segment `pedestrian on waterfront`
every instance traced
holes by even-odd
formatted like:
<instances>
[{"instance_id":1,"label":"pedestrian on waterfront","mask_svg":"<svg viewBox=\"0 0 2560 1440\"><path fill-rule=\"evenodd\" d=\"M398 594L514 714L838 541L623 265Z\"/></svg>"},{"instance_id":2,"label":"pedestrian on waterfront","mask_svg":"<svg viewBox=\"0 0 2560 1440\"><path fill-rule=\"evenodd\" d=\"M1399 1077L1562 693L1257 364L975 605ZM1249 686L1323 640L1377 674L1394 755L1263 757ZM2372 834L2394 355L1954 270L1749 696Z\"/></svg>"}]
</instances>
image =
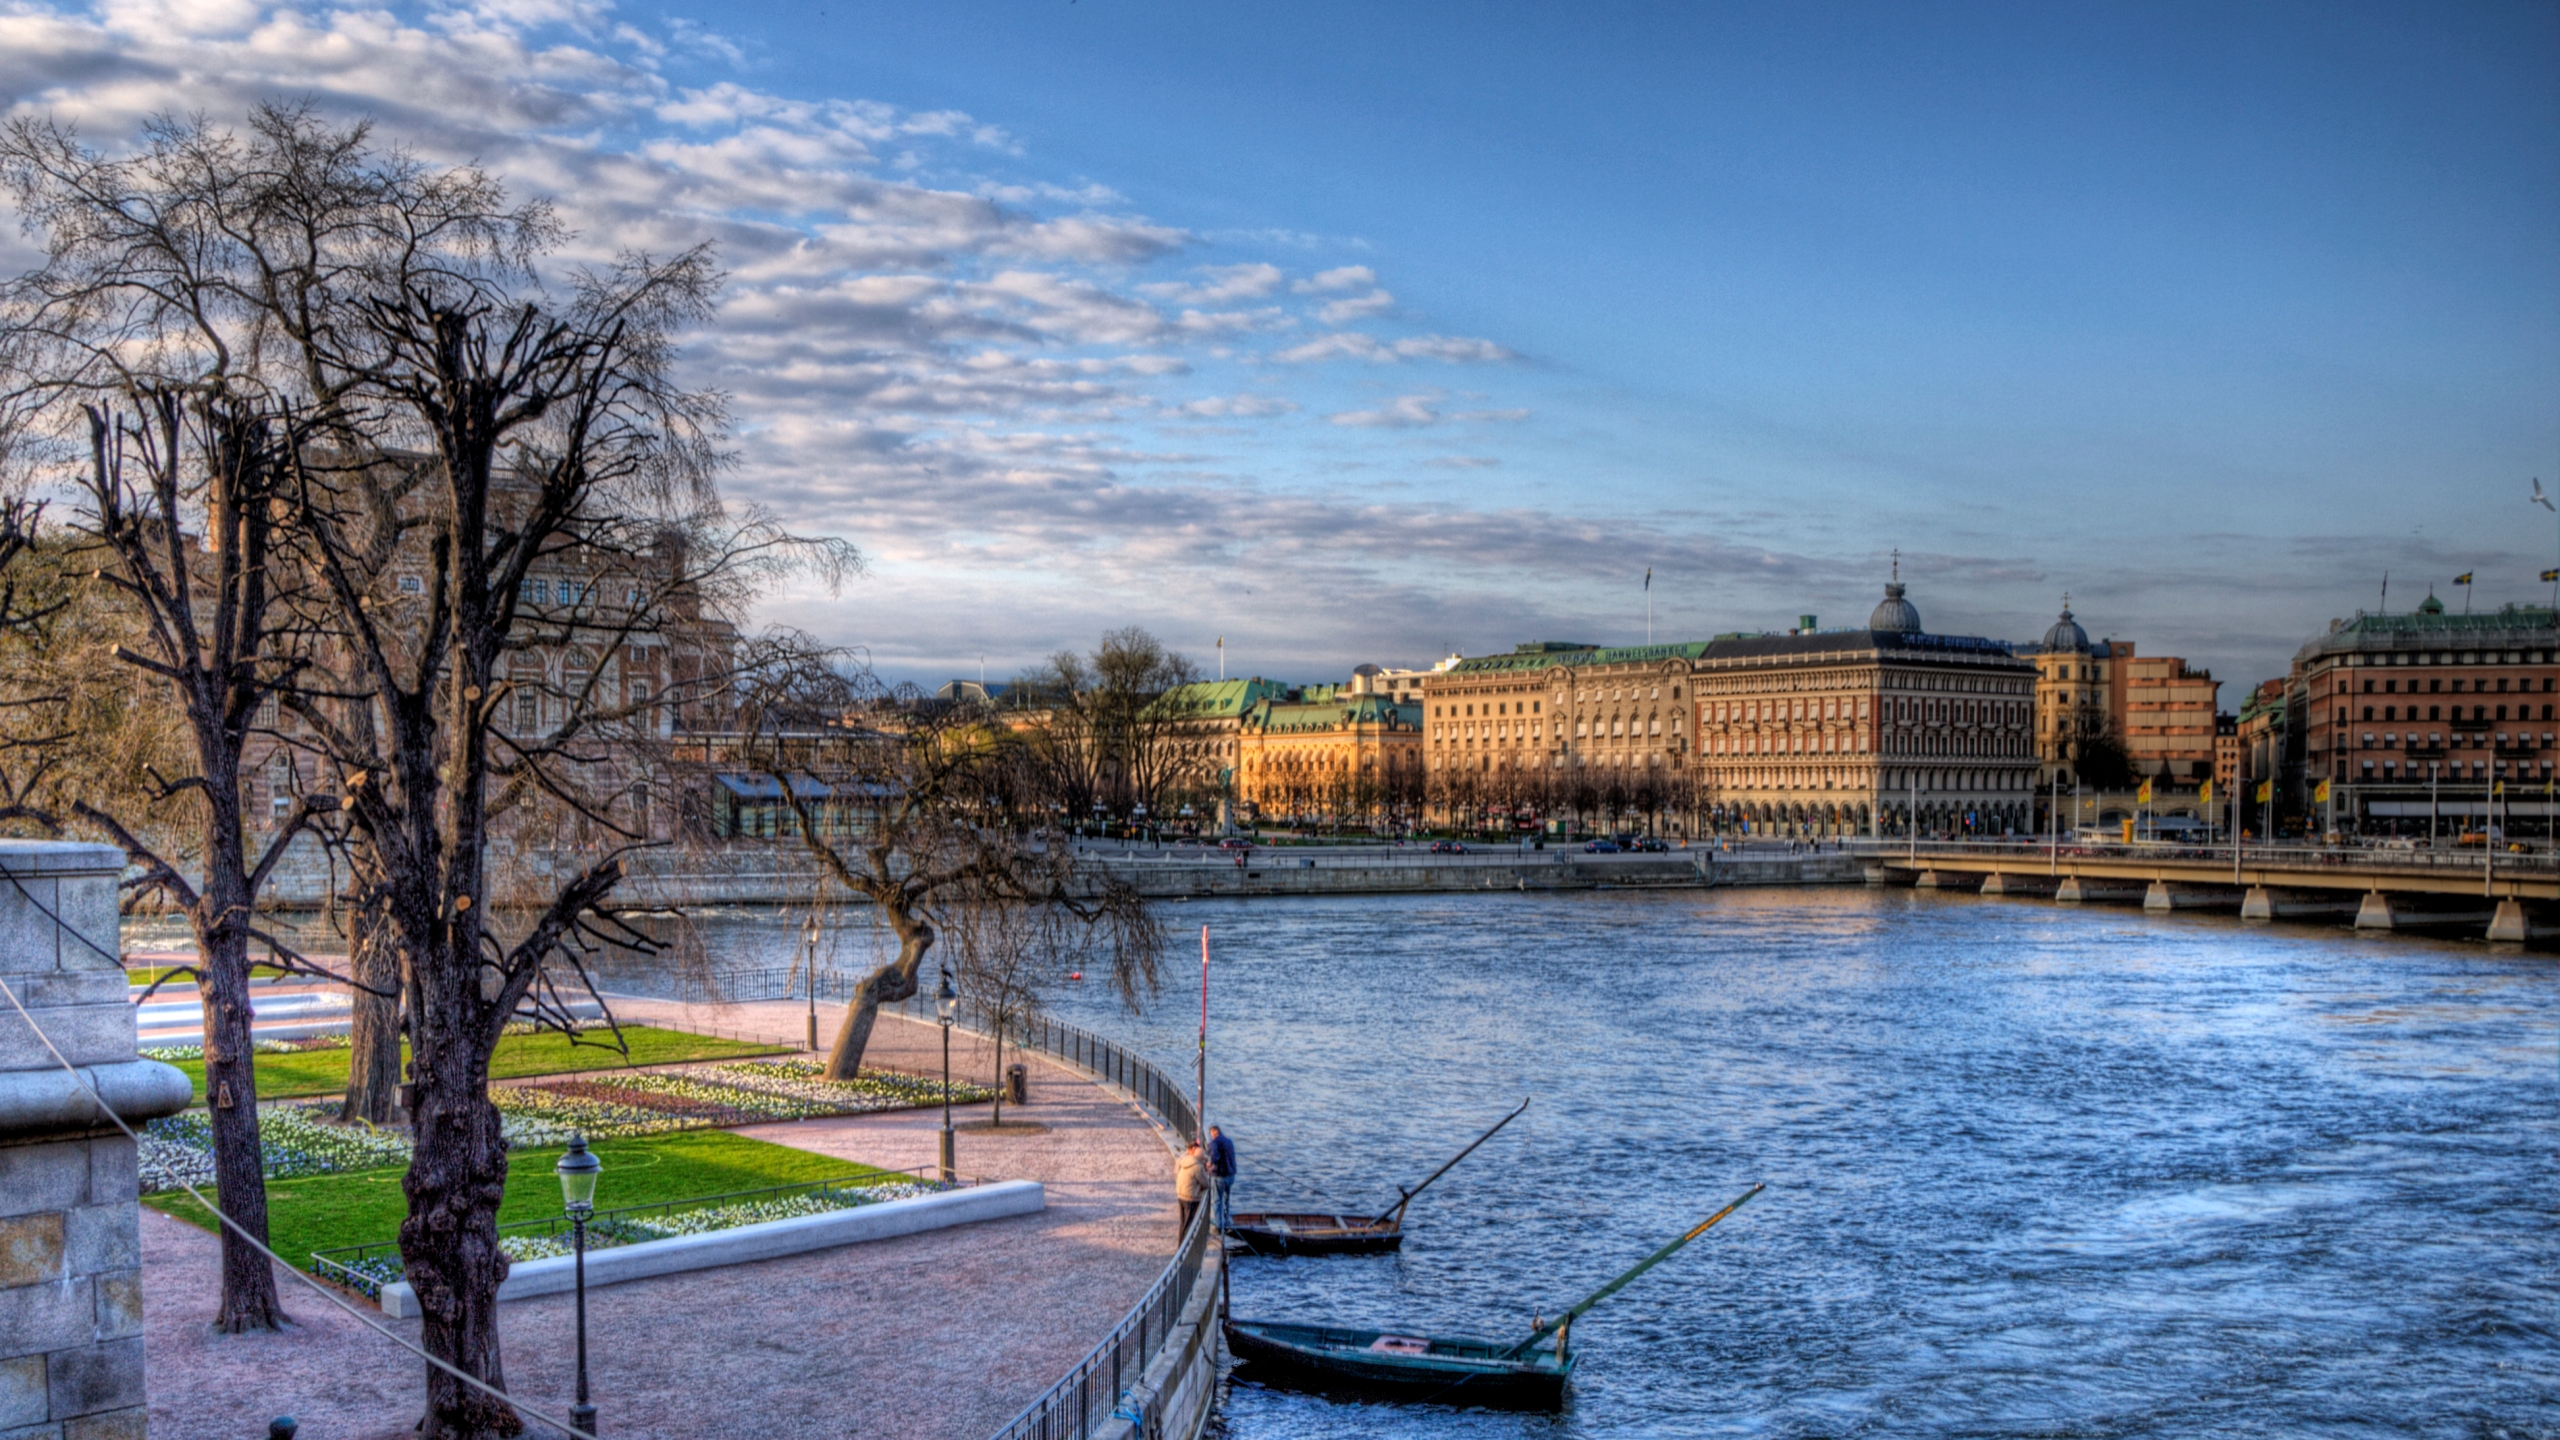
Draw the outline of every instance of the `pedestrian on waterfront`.
<instances>
[{"instance_id":1,"label":"pedestrian on waterfront","mask_svg":"<svg viewBox=\"0 0 2560 1440\"><path fill-rule=\"evenodd\" d=\"M1213 1222L1222 1234L1231 1228L1231 1191L1236 1173L1236 1152L1232 1141L1224 1135L1220 1127L1213 1125L1209 1128L1206 1156L1214 1191Z\"/></svg>"},{"instance_id":2,"label":"pedestrian on waterfront","mask_svg":"<svg viewBox=\"0 0 2560 1440\"><path fill-rule=\"evenodd\" d=\"M1200 1141L1195 1138L1189 1142L1183 1155L1177 1160L1175 1177L1176 1195L1179 1206L1179 1233L1187 1234L1208 1185L1209 1176Z\"/></svg>"}]
</instances>

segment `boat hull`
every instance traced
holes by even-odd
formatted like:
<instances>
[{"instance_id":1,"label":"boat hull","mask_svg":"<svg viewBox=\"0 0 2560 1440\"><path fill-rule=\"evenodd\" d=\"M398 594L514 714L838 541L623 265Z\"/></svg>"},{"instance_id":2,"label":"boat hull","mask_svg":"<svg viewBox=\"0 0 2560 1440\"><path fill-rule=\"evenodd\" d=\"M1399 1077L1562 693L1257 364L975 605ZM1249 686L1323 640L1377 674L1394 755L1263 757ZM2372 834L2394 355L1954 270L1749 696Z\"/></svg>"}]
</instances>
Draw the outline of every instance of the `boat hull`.
<instances>
[{"instance_id":1,"label":"boat hull","mask_svg":"<svg viewBox=\"0 0 2560 1440\"><path fill-rule=\"evenodd\" d=\"M1403 1237L1397 1221L1379 1222L1373 1218L1332 1214L1263 1212L1233 1214L1227 1235L1254 1254L1269 1256L1301 1256L1387 1253L1399 1248Z\"/></svg>"},{"instance_id":2,"label":"boat hull","mask_svg":"<svg viewBox=\"0 0 2560 1440\"><path fill-rule=\"evenodd\" d=\"M1572 1359L1559 1362L1551 1350L1541 1350L1522 1360L1502 1360L1500 1343L1468 1337L1400 1337L1380 1332L1269 1322L1231 1321L1224 1327L1229 1350L1242 1364L1241 1378L1278 1387L1363 1398L1502 1408L1550 1409L1561 1405ZM1377 1349L1382 1341L1428 1346L1424 1351Z\"/></svg>"}]
</instances>

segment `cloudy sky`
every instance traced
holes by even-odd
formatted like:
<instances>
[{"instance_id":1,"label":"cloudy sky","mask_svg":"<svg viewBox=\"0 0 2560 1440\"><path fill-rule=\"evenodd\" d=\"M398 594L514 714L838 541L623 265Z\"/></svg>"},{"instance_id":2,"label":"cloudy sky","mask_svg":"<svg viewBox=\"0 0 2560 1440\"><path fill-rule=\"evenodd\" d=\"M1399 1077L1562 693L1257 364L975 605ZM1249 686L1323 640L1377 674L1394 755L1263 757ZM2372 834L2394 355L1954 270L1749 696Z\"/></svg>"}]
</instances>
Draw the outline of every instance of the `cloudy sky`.
<instances>
[{"instance_id":1,"label":"cloudy sky","mask_svg":"<svg viewBox=\"0 0 2560 1440\"><path fill-rule=\"evenodd\" d=\"M2332 617L2478 572L2478 604L2545 599L2560 530L2526 495L2560 474L2560 10L2548 5L1204 5L1195 0L984 0L942 6L763 0L697 9L546 0L369 9L229 0L0 1L0 105L62 117L111 150L156 111L236 117L258 98L306 98L443 160L475 159L565 210L583 254L715 240L732 276L722 317L688 351L740 418L732 491L862 547L870 572L837 596L777 596L771 615L867 650L894 677L1007 676L1051 649L1138 622L1211 667L1305 679L1535 639L1642 640L1648 566L1659 638L1864 619L1894 552L1932 629L2034 639L2068 589L2087 628L2254 680ZM12 225L0 265L28 261Z\"/></svg>"}]
</instances>

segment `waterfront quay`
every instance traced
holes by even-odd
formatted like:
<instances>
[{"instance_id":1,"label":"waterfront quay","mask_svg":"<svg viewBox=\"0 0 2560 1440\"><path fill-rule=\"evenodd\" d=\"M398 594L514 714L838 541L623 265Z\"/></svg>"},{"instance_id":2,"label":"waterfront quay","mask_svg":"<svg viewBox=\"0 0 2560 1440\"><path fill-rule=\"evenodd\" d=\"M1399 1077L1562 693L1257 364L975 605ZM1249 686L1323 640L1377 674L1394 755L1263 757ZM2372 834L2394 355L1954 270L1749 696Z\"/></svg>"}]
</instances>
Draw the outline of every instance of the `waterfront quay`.
<instances>
[{"instance_id":1,"label":"waterfront quay","mask_svg":"<svg viewBox=\"0 0 2560 1440\"><path fill-rule=\"evenodd\" d=\"M594 1387L606 1436L681 1440L740 1427L767 1436L885 1440L986 1440L1079 1364L1156 1284L1178 1249L1167 1133L1122 1090L1056 1058L1007 1046L1005 1059L1029 1069L1029 1104L1006 1107L1006 1130L989 1134L987 1104L957 1106L959 1170L968 1177L1039 1180L1047 1195L1041 1212L718 1268L620 1282L587 1296ZM230 1440L264 1433L271 1417L294 1414L304 1435L390 1440L409 1435L425 1396L420 1370L345 1313L288 1279L282 1289L295 1332L220 1336L204 1327L218 1273L213 1236L186 1222L146 1209L141 1222L142 1332L151 1382L150 1432L161 1440ZM913 1170L933 1164L941 1114L929 1108L741 1127L747 1137L884 1168ZM506 1374L513 1393L557 1414L571 1401L573 1298L564 1292L503 1302ZM790 1042L806 1020L802 1004L690 1004L621 996L612 1005L621 1021ZM870 1064L932 1074L942 1064L938 1027L892 1013L874 1031ZM995 1063L983 1037L963 1028L953 1036L953 1073L985 1081ZM414 1340L420 1321L373 1317ZM820 1023L832 1032L842 1008L820 1005ZM600 1191L609 1205L615 1176L609 1165Z\"/></svg>"}]
</instances>

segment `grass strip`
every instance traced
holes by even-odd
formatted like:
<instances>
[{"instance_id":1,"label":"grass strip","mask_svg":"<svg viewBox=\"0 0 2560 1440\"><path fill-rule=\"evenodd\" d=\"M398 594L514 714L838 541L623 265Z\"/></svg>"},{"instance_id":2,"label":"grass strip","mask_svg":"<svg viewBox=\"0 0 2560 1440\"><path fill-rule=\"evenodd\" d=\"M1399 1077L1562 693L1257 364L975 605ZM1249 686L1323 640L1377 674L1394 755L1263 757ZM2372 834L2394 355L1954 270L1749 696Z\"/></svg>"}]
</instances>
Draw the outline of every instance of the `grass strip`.
<instances>
[{"instance_id":1,"label":"grass strip","mask_svg":"<svg viewBox=\"0 0 2560 1440\"><path fill-rule=\"evenodd\" d=\"M595 1141L590 1147L603 1164L595 1203L605 1209L674 1201L808 1182L894 1175L869 1166L718 1131L690 1132ZM407 1209L400 1167L267 1182L270 1245L291 1263L306 1268L313 1251L396 1240ZM508 1180L498 1219L502 1223L556 1216L561 1210L561 1191L554 1171L562 1146L510 1152ZM212 1216L182 1191L143 1196L143 1203L208 1230L217 1228Z\"/></svg>"},{"instance_id":2,"label":"grass strip","mask_svg":"<svg viewBox=\"0 0 2560 1440\"><path fill-rule=\"evenodd\" d=\"M627 1067L797 1054L794 1047L767 1045L645 1026L626 1025L621 1028L630 1050L628 1058L609 1044L572 1044L568 1036L553 1031L502 1036L491 1061L492 1080L622 1069ZM297 1052L260 1054L256 1058L257 1088L260 1099L287 1099L344 1093L347 1081L351 1051L340 1047ZM191 1080L193 1105L205 1103L203 1061L173 1061ZM403 1063L409 1055L403 1042Z\"/></svg>"}]
</instances>

